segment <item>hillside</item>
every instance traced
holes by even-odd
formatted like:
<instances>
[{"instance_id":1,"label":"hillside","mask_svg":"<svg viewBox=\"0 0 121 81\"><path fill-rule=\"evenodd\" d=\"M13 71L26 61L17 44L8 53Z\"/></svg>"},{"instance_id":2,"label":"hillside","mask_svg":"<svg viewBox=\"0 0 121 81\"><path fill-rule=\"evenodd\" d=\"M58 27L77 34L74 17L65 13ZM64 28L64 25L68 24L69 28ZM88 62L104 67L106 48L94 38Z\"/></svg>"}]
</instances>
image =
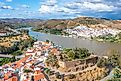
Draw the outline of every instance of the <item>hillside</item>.
<instances>
[{"instance_id":1,"label":"hillside","mask_svg":"<svg viewBox=\"0 0 121 81\"><path fill-rule=\"evenodd\" d=\"M36 28L35 26L35 30L37 27L37 29L41 28L39 29L44 28L54 28L55 30L55 28L59 29L72 28L76 26L86 26L94 28L102 28L106 27L107 28L108 27L121 29L121 21L119 20L112 20L103 18L99 18L87 17L77 17L79 18L71 19L67 19L69 20L63 19L53 19L41 22L41 24L40 22Z\"/></svg>"},{"instance_id":2,"label":"hillside","mask_svg":"<svg viewBox=\"0 0 121 81\"><path fill-rule=\"evenodd\" d=\"M0 28L3 28L7 26L7 27L14 28L27 27L31 26L38 30L44 28L61 29L72 28L78 26L85 26L95 28L102 28L107 27L121 29L121 20L113 20L102 18L86 17L77 17L79 18L69 19L52 19L48 20L34 19L20 19L16 18L8 19L0 19Z\"/></svg>"},{"instance_id":3,"label":"hillside","mask_svg":"<svg viewBox=\"0 0 121 81\"><path fill-rule=\"evenodd\" d=\"M13 29L23 27L35 26L39 24L42 20L38 19L26 19L12 18L10 19L8 18L4 19L0 19L0 29L4 29L5 27L9 27Z\"/></svg>"}]
</instances>

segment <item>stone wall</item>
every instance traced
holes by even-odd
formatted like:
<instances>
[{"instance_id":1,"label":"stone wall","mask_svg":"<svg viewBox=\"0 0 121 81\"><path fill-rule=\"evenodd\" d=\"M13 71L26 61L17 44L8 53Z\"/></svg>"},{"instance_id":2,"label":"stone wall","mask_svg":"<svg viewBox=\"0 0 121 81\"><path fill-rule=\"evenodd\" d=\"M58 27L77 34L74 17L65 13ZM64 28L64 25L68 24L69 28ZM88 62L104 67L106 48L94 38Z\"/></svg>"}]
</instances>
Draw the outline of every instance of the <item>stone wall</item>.
<instances>
[{"instance_id":1,"label":"stone wall","mask_svg":"<svg viewBox=\"0 0 121 81\"><path fill-rule=\"evenodd\" d=\"M68 72L74 72L86 69L87 67L91 67L95 65L97 63L98 59L98 57L96 56L91 57L93 56L90 57L86 59L85 59L81 60L83 59L79 60L69 61L63 62L59 62L62 64L59 64L62 69L63 67L63 71Z\"/></svg>"}]
</instances>

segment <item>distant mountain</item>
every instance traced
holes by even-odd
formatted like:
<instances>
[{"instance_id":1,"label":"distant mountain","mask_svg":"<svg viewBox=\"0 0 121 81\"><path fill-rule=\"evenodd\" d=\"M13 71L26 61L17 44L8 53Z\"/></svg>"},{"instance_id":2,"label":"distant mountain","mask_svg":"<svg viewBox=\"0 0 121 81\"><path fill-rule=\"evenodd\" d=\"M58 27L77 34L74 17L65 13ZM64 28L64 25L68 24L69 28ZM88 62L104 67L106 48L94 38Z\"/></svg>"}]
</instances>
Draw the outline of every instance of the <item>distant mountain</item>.
<instances>
[{"instance_id":1,"label":"distant mountain","mask_svg":"<svg viewBox=\"0 0 121 81\"><path fill-rule=\"evenodd\" d=\"M86 17L85 17L76 17L78 18L70 19L52 19L48 20L34 19L21 19L17 18L9 19L0 19L0 28L5 28L3 27L8 26L12 28L17 28L27 26L32 26L36 29L47 28L60 29L73 28L77 26L85 26L95 28L106 28L104 27L116 28L121 29L121 20L114 20L103 18Z\"/></svg>"},{"instance_id":2,"label":"distant mountain","mask_svg":"<svg viewBox=\"0 0 121 81\"><path fill-rule=\"evenodd\" d=\"M0 19L0 28L3 28L7 26L7 27L14 28L18 28L24 26L32 26L36 24L37 23L39 23L43 20L37 19L25 19L13 18L9 18L11 19L7 18L5 19Z\"/></svg>"},{"instance_id":3,"label":"distant mountain","mask_svg":"<svg viewBox=\"0 0 121 81\"><path fill-rule=\"evenodd\" d=\"M43 21L40 23L39 22L36 28L38 29L41 28L55 28L59 29L72 28L78 26L85 26L95 28L105 28L106 27L107 28L108 27L121 29L121 21L119 20L114 20L102 18L87 17L77 17L79 18L69 19L65 20L67 19L54 19Z\"/></svg>"}]
</instances>

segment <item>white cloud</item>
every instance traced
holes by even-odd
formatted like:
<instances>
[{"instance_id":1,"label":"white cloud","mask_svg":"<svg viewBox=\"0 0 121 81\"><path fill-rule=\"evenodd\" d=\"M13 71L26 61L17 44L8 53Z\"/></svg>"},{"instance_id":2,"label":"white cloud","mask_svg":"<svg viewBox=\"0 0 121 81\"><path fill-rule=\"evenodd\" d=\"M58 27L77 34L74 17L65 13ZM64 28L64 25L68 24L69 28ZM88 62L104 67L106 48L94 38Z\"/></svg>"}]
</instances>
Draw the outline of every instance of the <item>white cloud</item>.
<instances>
[{"instance_id":1,"label":"white cloud","mask_svg":"<svg viewBox=\"0 0 121 81\"><path fill-rule=\"evenodd\" d=\"M57 1L55 0L48 0L44 2L43 2L39 9L39 12L42 13L53 13L58 7L58 5L56 5Z\"/></svg>"},{"instance_id":2,"label":"white cloud","mask_svg":"<svg viewBox=\"0 0 121 81\"><path fill-rule=\"evenodd\" d=\"M27 5L23 4L25 5L21 5L21 7L25 8L29 8L31 6Z\"/></svg>"},{"instance_id":3,"label":"white cloud","mask_svg":"<svg viewBox=\"0 0 121 81\"><path fill-rule=\"evenodd\" d=\"M59 5L57 2L57 0L48 0L44 2L43 2L39 9L39 12L42 13L54 13L52 14L57 13L64 13L68 14L66 13L71 14L79 14L86 11L102 12L107 11L112 11L116 9L117 9L117 7L113 5L105 4L107 3L101 3L105 1L103 0L84 0L86 1L80 0L80 2L76 2L79 0L77 0L70 2L66 2L62 5Z\"/></svg>"},{"instance_id":4,"label":"white cloud","mask_svg":"<svg viewBox=\"0 0 121 81\"><path fill-rule=\"evenodd\" d=\"M72 14L77 12L74 10L72 10L63 6L60 6L58 5L56 0L49 0L45 2L40 6L39 11L40 13L45 14L56 14L60 12L61 13L69 13Z\"/></svg>"},{"instance_id":5,"label":"white cloud","mask_svg":"<svg viewBox=\"0 0 121 81\"><path fill-rule=\"evenodd\" d=\"M121 10L120 7L121 7L119 1L118 2L118 3L112 0L72 0L69 2L67 1L63 2L64 0L61 2L58 1L57 3L57 0L44 0L46 1L42 2L41 3L39 10L40 13L45 15L46 14L50 14L51 12L51 15L61 15L66 17L67 15L70 16L86 15L90 16L94 15L95 16L101 16L99 15L103 13L104 14L108 13L112 14L109 12L116 12L117 14L117 11Z\"/></svg>"},{"instance_id":6,"label":"white cloud","mask_svg":"<svg viewBox=\"0 0 121 81\"><path fill-rule=\"evenodd\" d=\"M12 2L12 0L6 0L6 2Z\"/></svg>"},{"instance_id":7,"label":"white cloud","mask_svg":"<svg viewBox=\"0 0 121 81\"><path fill-rule=\"evenodd\" d=\"M82 5L84 8L96 11L114 11L112 10L116 9L116 7L109 5L108 5L101 3L96 3L84 2Z\"/></svg>"},{"instance_id":8,"label":"white cloud","mask_svg":"<svg viewBox=\"0 0 121 81\"><path fill-rule=\"evenodd\" d=\"M2 6L1 9L14 9L10 6L9 6L5 5L7 6Z\"/></svg>"},{"instance_id":9,"label":"white cloud","mask_svg":"<svg viewBox=\"0 0 121 81\"><path fill-rule=\"evenodd\" d=\"M70 9L77 9L77 11L88 11L92 10L96 12L109 11L113 11L113 10L118 8L112 5L108 5L103 3L97 3L87 2L83 2L81 3L70 3L65 5L65 7L69 8Z\"/></svg>"},{"instance_id":10,"label":"white cloud","mask_svg":"<svg viewBox=\"0 0 121 81\"><path fill-rule=\"evenodd\" d=\"M49 5L54 5L58 2L55 0L47 0L46 4Z\"/></svg>"},{"instance_id":11,"label":"white cloud","mask_svg":"<svg viewBox=\"0 0 121 81\"><path fill-rule=\"evenodd\" d=\"M41 5L40 10L39 8L40 13L52 13L59 7L57 5L53 6Z\"/></svg>"}]
</instances>

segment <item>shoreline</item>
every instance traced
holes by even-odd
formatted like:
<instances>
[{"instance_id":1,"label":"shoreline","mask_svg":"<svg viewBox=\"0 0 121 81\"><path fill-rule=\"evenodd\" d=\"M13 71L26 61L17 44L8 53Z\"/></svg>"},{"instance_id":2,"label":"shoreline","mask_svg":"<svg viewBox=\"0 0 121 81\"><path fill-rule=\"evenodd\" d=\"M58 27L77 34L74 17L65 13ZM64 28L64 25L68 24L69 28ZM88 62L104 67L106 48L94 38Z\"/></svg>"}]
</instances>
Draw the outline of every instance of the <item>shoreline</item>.
<instances>
[{"instance_id":1,"label":"shoreline","mask_svg":"<svg viewBox=\"0 0 121 81\"><path fill-rule=\"evenodd\" d=\"M109 43L119 43L120 44L121 43L120 40L116 41L113 41L113 42L109 40L107 40L96 38L92 38L92 39L89 37L76 36L70 35L71 36L63 35L59 35L48 33L43 32L39 31L32 30L32 28L29 30L36 32L44 34L55 35L56 36L60 36L66 38L72 38L77 39L77 38L81 39L85 39L83 40L87 39L91 41L95 41L104 43L108 42Z\"/></svg>"}]
</instances>

